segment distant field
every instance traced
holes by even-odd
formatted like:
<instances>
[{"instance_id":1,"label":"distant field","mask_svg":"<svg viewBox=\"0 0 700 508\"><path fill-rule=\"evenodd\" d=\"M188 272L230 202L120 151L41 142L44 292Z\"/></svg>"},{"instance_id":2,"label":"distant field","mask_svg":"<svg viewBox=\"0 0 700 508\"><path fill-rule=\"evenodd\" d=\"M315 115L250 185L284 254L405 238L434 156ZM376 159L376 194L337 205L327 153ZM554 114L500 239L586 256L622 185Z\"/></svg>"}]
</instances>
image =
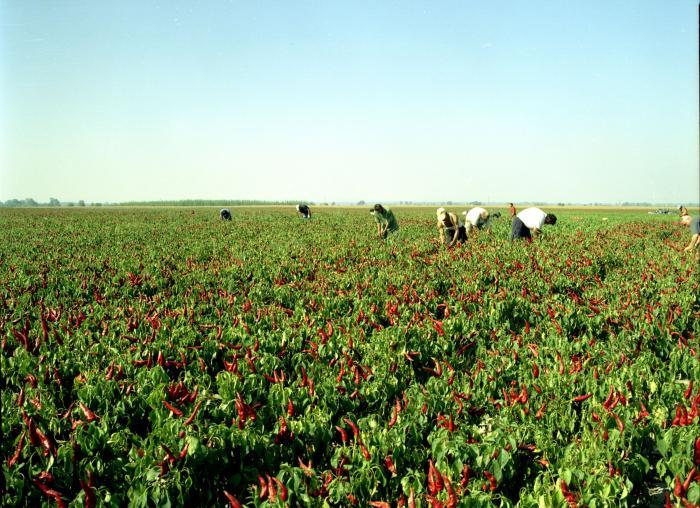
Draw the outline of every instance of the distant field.
<instances>
[{"instance_id":1,"label":"distant field","mask_svg":"<svg viewBox=\"0 0 700 508\"><path fill-rule=\"evenodd\" d=\"M377 240L369 204L363 207L314 207L311 221L301 220L291 207L232 207L233 221L219 221L217 207L0 209L1 347L3 506L50 506L59 501L76 505L191 506L345 506L512 506L646 506L662 504L666 492L672 503L700 503L700 482L693 469L700 461L700 279L697 262L680 251L689 239L688 229L678 224L678 215L647 215L647 209L543 207L560 218L533 244L509 242L510 222L505 208L489 208L504 214L490 230L451 250L437 243L434 207L392 206L402 229L385 243Z\"/></svg>"}]
</instances>

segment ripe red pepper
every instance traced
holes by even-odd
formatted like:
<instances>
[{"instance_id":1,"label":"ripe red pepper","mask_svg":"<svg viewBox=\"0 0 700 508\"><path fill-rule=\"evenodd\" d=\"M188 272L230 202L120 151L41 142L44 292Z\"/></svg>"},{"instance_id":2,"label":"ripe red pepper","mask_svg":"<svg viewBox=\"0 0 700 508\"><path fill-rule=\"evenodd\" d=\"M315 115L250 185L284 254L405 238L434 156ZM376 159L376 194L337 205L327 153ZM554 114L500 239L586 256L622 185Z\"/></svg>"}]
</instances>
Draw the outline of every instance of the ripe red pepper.
<instances>
[{"instance_id":1,"label":"ripe red pepper","mask_svg":"<svg viewBox=\"0 0 700 508\"><path fill-rule=\"evenodd\" d=\"M691 380L685 392L684 393L684 397L688 400L691 396L693 392L693 380Z\"/></svg>"},{"instance_id":2,"label":"ripe red pepper","mask_svg":"<svg viewBox=\"0 0 700 508\"><path fill-rule=\"evenodd\" d=\"M335 426L336 430L340 433L343 444L345 444L348 440L348 436L346 430L338 426Z\"/></svg>"},{"instance_id":3,"label":"ripe red pepper","mask_svg":"<svg viewBox=\"0 0 700 508\"><path fill-rule=\"evenodd\" d=\"M355 423L350 420L344 417L343 421L351 427L355 440L359 440L360 432L358 427Z\"/></svg>"},{"instance_id":4,"label":"ripe red pepper","mask_svg":"<svg viewBox=\"0 0 700 508\"><path fill-rule=\"evenodd\" d=\"M163 405L172 412L175 416L180 417L184 415L183 411L175 407L169 403L165 400L163 400Z\"/></svg>"},{"instance_id":5,"label":"ripe red pepper","mask_svg":"<svg viewBox=\"0 0 700 508\"><path fill-rule=\"evenodd\" d=\"M562 480L560 487L563 495L571 508L576 508L577 504L575 495L569 491L567 483Z\"/></svg>"},{"instance_id":6,"label":"ripe red pepper","mask_svg":"<svg viewBox=\"0 0 700 508\"><path fill-rule=\"evenodd\" d=\"M20 437L19 441L17 445L14 453L11 458L7 460L8 468L12 468L12 466L16 463L19 458L24 447L24 443L26 432L27 431L23 431Z\"/></svg>"},{"instance_id":7,"label":"ripe red pepper","mask_svg":"<svg viewBox=\"0 0 700 508\"><path fill-rule=\"evenodd\" d=\"M161 446L166 453L166 460L171 464L176 463L177 459L170 449L165 445L161 443Z\"/></svg>"},{"instance_id":8,"label":"ripe red pepper","mask_svg":"<svg viewBox=\"0 0 700 508\"><path fill-rule=\"evenodd\" d=\"M497 487L497 483L495 477L488 471L484 471L484 476L486 477L489 482L489 489L492 493L493 492L495 491Z\"/></svg>"},{"instance_id":9,"label":"ripe red pepper","mask_svg":"<svg viewBox=\"0 0 700 508\"><path fill-rule=\"evenodd\" d=\"M675 479L674 496L679 499L685 496L685 492L682 484L677 474L675 477Z\"/></svg>"},{"instance_id":10,"label":"ripe red pepper","mask_svg":"<svg viewBox=\"0 0 700 508\"><path fill-rule=\"evenodd\" d=\"M385 464L387 468L391 473L393 478L397 473L391 456L387 455L384 460L385 460Z\"/></svg>"},{"instance_id":11,"label":"ripe red pepper","mask_svg":"<svg viewBox=\"0 0 700 508\"><path fill-rule=\"evenodd\" d=\"M365 443L359 442L360 448L365 460L369 461L371 460L371 456L368 450L364 444Z\"/></svg>"},{"instance_id":12,"label":"ripe red pepper","mask_svg":"<svg viewBox=\"0 0 700 508\"><path fill-rule=\"evenodd\" d=\"M277 484L278 490L278 496L281 501L284 502L287 500L288 494L288 490L286 486L276 477L272 477L272 480Z\"/></svg>"},{"instance_id":13,"label":"ripe red pepper","mask_svg":"<svg viewBox=\"0 0 700 508\"><path fill-rule=\"evenodd\" d=\"M85 493L85 508L94 508L97 504L94 488L92 472L88 470L88 478L87 483L81 479L78 480L80 484Z\"/></svg>"},{"instance_id":14,"label":"ripe red pepper","mask_svg":"<svg viewBox=\"0 0 700 508\"><path fill-rule=\"evenodd\" d=\"M55 500L56 503L59 508L65 508L66 505L62 498L62 494L46 485L41 481L35 478L32 478L32 482L48 497Z\"/></svg>"},{"instance_id":15,"label":"ripe red pepper","mask_svg":"<svg viewBox=\"0 0 700 508\"><path fill-rule=\"evenodd\" d=\"M195 418L202 403L201 399L195 406L190 416L184 421L184 425L188 426L189 425L193 422Z\"/></svg>"},{"instance_id":16,"label":"ripe red pepper","mask_svg":"<svg viewBox=\"0 0 700 508\"><path fill-rule=\"evenodd\" d=\"M612 402L615 391L613 386L611 384L610 389L608 396L604 402L602 403L603 407L607 409L611 402Z\"/></svg>"},{"instance_id":17,"label":"ripe red pepper","mask_svg":"<svg viewBox=\"0 0 700 508\"><path fill-rule=\"evenodd\" d=\"M275 502L277 498L277 490L274 482L271 477L267 474L266 473L267 484L267 488L270 502Z\"/></svg>"},{"instance_id":18,"label":"ripe red pepper","mask_svg":"<svg viewBox=\"0 0 700 508\"><path fill-rule=\"evenodd\" d=\"M543 403L537 412L535 416L536 419L539 420L544 416L544 412L546 408L546 403Z\"/></svg>"},{"instance_id":19,"label":"ripe red pepper","mask_svg":"<svg viewBox=\"0 0 700 508\"><path fill-rule=\"evenodd\" d=\"M79 401L78 403L81 410L85 416L87 422L91 422L98 419L100 418L94 414L86 405Z\"/></svg>"},{"instance_id":20,"label":"ripe red pepper","mask_svg":"<svg viewBox=\"0 0 700 508\"><path fill-rule=\"evenodd\" d=\"M576 402L581 402L586 400L591 397L592 397L592 394L590 393L588 394L582 395L575 397L574 397L573 401Z\"/></svg>"},{"instance_id":21,"label":"ripe red pepper","mask_svg":"<svg viewBox=\"0 0 700 508\"><path fill-rule=\"evenodd\" d=\"M615 420L616 420L618 428L620 432L620 433L624 432L625 427L624 424L616 413L612 413Z\"/></svg>"},{"instance_id":22,"label":"ripe red pepper","mask_svg":"<svg viewBox=\"0 0 700 508\"><path fill-rule=\"evenodd\" d=\"M240 503L236 497L224 490L223 493L228 500L231 508L242 508L242 504Z\"/></svg>"}]
</instances>

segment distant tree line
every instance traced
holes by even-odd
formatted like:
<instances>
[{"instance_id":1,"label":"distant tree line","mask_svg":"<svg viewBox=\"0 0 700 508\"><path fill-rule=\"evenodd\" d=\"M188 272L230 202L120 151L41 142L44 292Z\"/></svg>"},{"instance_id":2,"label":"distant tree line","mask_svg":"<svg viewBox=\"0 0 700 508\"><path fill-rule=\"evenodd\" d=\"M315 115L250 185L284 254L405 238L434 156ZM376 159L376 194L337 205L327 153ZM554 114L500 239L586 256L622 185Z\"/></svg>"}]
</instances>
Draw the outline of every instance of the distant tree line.
<instances>
[{"instance_id":1,"label":"distant tree line","mask_svg":"<svg viewBox=\"0 0 700 508\"><path fill-rule=\"evenodd\" d=\"M10 199L4 202L0 201L0 207L46 207L75 206L86 206L85 201L80 199L78 202L71 202L61 203L57 198L51 197L48 202L44 203L38 202L32 198L18 199Z\"/></svg>"},{"instance_id":2,"label":"distant tree line","mask_svg":"<svg viewBox=\"0 0 700 508\"><path fill-rule=\"evenodd\" d=\"M194 199L190 200L173 200L151 201L135 201L115 203L111 203L91 202L89 206L198 206L243 206L266 205L295 205L306 201L290 201L240 200L201 200ZM49 201L44 203L38 202L32 198L26 198L24 199L10 199L4 202L0 201L0 207L24 208L33 207L83 207L88 206L84 200L80 200L76 202L61 202L55 198L49 198ZM308 204L315 205L316 203L307 201Z\"/></svg>"},{"instance_id":3,"label":"distant tree line","mask_svg":"<svg viewBox=\"0 0 700 508\"><path fill-rule=\"evenodd\" d=\"M171 200L149 201L133 201L109 204L112 206L244 206L267 205L295 205L301 203L316 204L312 202L292 200L275 201L271 200L225 200L221 199L217 200L191 199L185 200Z\"/></svg>"}]
</instances>

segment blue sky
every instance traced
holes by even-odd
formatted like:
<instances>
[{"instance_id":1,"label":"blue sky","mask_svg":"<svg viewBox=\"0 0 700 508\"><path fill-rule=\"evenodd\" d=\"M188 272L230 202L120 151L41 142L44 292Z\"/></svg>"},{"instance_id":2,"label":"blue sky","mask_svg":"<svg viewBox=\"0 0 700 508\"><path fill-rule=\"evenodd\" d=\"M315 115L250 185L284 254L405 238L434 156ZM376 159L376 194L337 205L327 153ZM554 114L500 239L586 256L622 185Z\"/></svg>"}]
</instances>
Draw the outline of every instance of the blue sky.
<instances>
[{"instance_id":1,"label":"blue sky","mask_svg":"<svg viewBox=\"0 0 700 508\"><path fill-rule=\"evenodd\" d=\"M138 1L98 2L83 0L45 2L28 1L0 3L0 199L19 198L101 201L213 198L246 199L302 199L314 201L399 201L698 202L698 34L696 1L612 1L308 2Z\"/></svg>"}]
</instances>

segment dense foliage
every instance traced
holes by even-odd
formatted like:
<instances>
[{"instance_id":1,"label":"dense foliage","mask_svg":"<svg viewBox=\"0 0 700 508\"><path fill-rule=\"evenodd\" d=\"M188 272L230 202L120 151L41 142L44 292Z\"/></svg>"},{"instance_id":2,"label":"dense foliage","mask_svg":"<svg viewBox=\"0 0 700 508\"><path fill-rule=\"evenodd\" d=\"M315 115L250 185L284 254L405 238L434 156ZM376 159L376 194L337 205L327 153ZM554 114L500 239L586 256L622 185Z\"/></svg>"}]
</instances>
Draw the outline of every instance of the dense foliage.
<instances>
[{"instance_id":1,"label":"dense foliage","mask_svg":"<svg viewBox=\"0 0 700 508\"><path fill-rule=\"evenodd\" d=\"M700 276L692 258L680 252L689 234L669 218L636 213L566 211L534 244L508 242L510 224L503 218L488 232L451 251L437 244L432 209L395 209L402 231L385 243L376 240L374 222L365 209L318 209L311 221L300 220L291 208L236 208L232 222L219 221L216 209L89 209L0 211L1 247L2 411L3 505L219 505L278 506L285 505L430 506L604 506L700 503Z\"/></svg>"}]
</instances>

